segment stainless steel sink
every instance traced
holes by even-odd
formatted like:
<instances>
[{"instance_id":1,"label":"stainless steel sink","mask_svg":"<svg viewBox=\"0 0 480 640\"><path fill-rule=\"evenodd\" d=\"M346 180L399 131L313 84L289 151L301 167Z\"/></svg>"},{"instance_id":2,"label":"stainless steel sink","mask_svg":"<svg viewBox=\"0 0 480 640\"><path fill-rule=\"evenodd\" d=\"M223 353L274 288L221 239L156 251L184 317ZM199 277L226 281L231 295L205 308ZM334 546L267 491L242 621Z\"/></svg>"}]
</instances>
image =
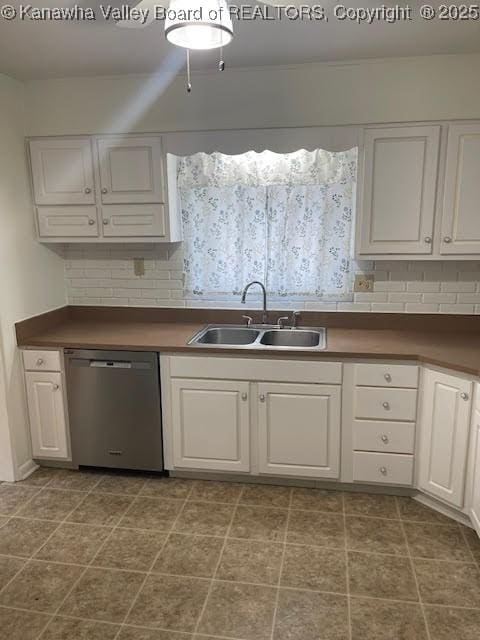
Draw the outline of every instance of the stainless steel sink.
<instances>
[{"instance_id":1,"label":"stainless steel sink","mask_svg":"<svg viewBox=\"0 0 480 640\"><path fill-rule=\"evenodd\" d=\"M240 327L210 327L203 331L195 338L195 343L209 345L226 345L230 346L235 345L252 345L261 332L259 330Z\"/></svg>"},{"instance_id":2,"label":"stainless steel sink","mask_svg":"<svg viewBox=\"0 0 480 640\"><path fill-rule=\"evenodd\" d=\"M325 338L325 329L312 330L294 329L276 329L265 331L260 341L263 345L277 347L314 348L324 348Z\"/></svg>"},{"instance_id":3,"label":"stainless steel sink","mask_svg":"<svg viewBox=\"0 0 480 640\"><path fill-rule=\"evenodd\" d=\"M204 348L212 347L219 348L257 349L294 350L322 350L326 348L326 329L307 327L291 329L283 329L275 325L265 325L261 324L248 327L231 325L208 325L193 337L187 344Z\"/></svg>"}]
</instances>

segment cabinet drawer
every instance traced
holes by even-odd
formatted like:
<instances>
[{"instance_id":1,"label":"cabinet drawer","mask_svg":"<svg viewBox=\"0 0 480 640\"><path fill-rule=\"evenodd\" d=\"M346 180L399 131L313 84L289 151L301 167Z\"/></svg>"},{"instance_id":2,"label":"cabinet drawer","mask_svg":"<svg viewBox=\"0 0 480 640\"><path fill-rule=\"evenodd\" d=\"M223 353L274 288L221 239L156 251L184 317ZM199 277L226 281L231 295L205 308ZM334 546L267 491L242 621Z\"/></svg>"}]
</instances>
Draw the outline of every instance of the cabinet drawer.
<instances>
[{"instance_id":1,"label":"cabinet drawer","mask_svg":"<svg viewBox=\"0 0 480 640\"><path fill-rule=\"evenodd\" d=\"M354 450L381 452L413 454L414 450L415 430L415 423L407 422L372 421L364 420L355 420L353 426L353 446Z\"/></svg>"},{"instance_id":2,"label":"cabinet drawer","mask_svg":"<svg viewBox=\"0 0 480 640\"><path fill-rule=\"evenodd\" d=\"M370 364L358 364L355 368L355 378L356 384L361 386L388 387L417 388L418 384L418 367L413 365Z\"/></svg>"},{"instance_id":3,"label":"cabinet drawer","mask_svg":"<svg viewBox=\"0 0 480 640\"><path fill-rule=\"evenodd\" d=\"M390 420L399 420L414 421L416 417L416 407L417 391L413 389L393 389L365 387L355 389L354 418Z\"/></svg>"},{"instance_id":4,"label":"cabinet drawer","mask_svg":"<svg viewBox=\"0 0 480 640\"><path fill-rule=\"evenodd\" d=\"M382 453L364 452L354 452L354 460L353 481L387 484L411 485L413 480L413 456L409 455Z\"/></svg>"},{"instance_id":5,"label":"cabinet drawer","mask_svg":"<svg viewBox=\"0 0 480 640\"><path fill-rule=\"evenodd\" d=\"M25 370L36 371L61 371L61 354L59 351L49 350L23 350L23 356L24 366Z\"/></svg>"}]
</instances>

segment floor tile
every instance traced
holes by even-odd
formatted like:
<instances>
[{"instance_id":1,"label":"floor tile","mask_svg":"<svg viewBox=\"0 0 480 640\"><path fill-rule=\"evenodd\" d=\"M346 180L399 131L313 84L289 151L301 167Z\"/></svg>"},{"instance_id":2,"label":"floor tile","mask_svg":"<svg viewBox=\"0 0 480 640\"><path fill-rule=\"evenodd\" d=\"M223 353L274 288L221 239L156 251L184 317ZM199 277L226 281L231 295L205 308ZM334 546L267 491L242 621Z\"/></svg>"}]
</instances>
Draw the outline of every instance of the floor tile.
<instances>
[{"instance_id":1,"label":"floor tile","mask_svg":"<svg viewBox=\"0 0 480 640\"><path fill-rule=\"evenodd\" d=\"M392 519L399 519L396 502L396 497L378 494L372 494L360 492L345 492L344 496L345 512L350 515L367 516Z\"/></svg>"},{"instance_id":2,"label":"floor tile","mask_svg":"<svg viewBox=\"0 0 480 640\"><path fill-rule=\"evenodd\" d=\"M142 497L137 497L123 517L120 522L120 527L150 529L154 530L167 531L171 528L175 520L181 509L183 502L177 500L157 499Z\"/></svg>"},{"instance_id":3,"label":"floor tile","mask_svg":"<svg viewBox=\"0 0 480 640\"><path fill-rule=\"evenodd\" d=\"M417 557L445 560L455 560L468 562L472 561L472 556L459 527L455 525L451 526L428 524L421 524L405 522L404 527L411 555Z\"/></svg>"},{"instance_id":4,"label":"floor tile","mask_svg":"<svg viewBox=\"0 0 480 640\"><path fill-rule=\"evenodd\" d=\"M243 506L238 506L233 521L229 534L231 537L253 539L261 539L271 541L283 541L285 537L288 511L275 508L270 508Z\"/></svg>"},{"instance_id":5,"label":"floor tile","mask_svg":"<svg viewBox=\"0 0 480 640\"><path fill-rule=\"evenodd\" d=\"M426 603L441 605L480 608L480 571L475 564L414 559L414 565L422 601Z\"/></svg>"},{"instance_id":6,"label":"floor tile","mask_svg":"<svg viewBox=\"0 0 480 640\"><path fill-rule=\"evenodd\" d=\"M286 545L280 586L331 592L347 593L346 563L345 552L341 550L335 550L327 548L290 545Z\"/></svg>"},{"instance_id":7,"label":"floor tile","mask_svg":"<svg viewBox=\"0 0 480 640\"><path fill-rule=\"evenodd\" d=\"M448 607L425 606L425 611L427 622L432 640L478 640L480 637L480 610L456 609Z\"/></svg>"},{"instance_id":8,"label":"floor tile","mask_svg":"<svg viewBox=\"0 0 480 640\"><path fill-rule=\"evenodd\" d=\"M183 500L186 499L192 490L194 481L180 478L174 478L160 477L149 479L142 489L140 494L152 497L159 497Z\"/></svg>"},{"instance_id":9,"label":"floor tile","mask_svg":"<svg viewBox=\"0 0 480 640\"><path fill-rule=\"evenodd\" d=\"M163 573L178 575L211 578L214 574L221 552L224 538L177 534L169 534L168 540L154 566L152 571Z\"/></svg>"},{"instance_id":10,"label":"floor tile","mask_svg":"<svg viewBox=\"0 0 480 640\"><path fill-rule=\"evenodd\" d=\"M398 497L396 498L399 510L400 518L403 520L421 523L429 523L452 524L452 519L436 511L409 497Z\"/></svg>"},{"instance_id":11,"label":"floor tile","mask_svg":"<svg viewBox=\"0 0 480 640\"><path fill-rule=\"evenodd\" d=\"M5 586L25 564L25 561L15 558L4 556L0 556L0 590L4 588Z\"/></svg>"},{"instance_id":12,"label":"floor tile","mask_svg":"<svg viewBox=\"0 0 480 640\"><path fill-rule=\"evenodd\" d=\"M345 544L345 534L344 519L342 515L303 511L291 511L289 519L287 537L287 541L293 543L322 546L326 546L334 548L344 548Z\"/></svg>"},{"instance_id":13,"label":"floor tile","mask_svg":"<svg viewBox=\"0 0 480 640\"><path fill-rule=\"evenodd\" d=\"M245 484L240 499L240 504L247 504L259 506L264 506L284 508L288 508L290 503L291 489L290 487L279 486L275 485L267 485Z\"/></svg>"},{"instance_id":14,"label":"floor tile","mask_svg":"<svg viewBox=\"0 0 480 640\"><path fill-rule=\"evenodd\" d=\"M151 627L159 627L164 629L190 632L194 630L204 605L211 581L197 578L170 576L152 574L148 578L139 595L127 620L128 624Z\"/></svg>"},{"instance_id":15,"label":"floor tile","mask_svg":"<svg viewBox=\"0 0 480 640\"><path fill-rule=\"evenodd\" d=\"M12 518L1 528L0 543L0 554L28 557L32 555L45 543L48 538L58 526L58 522L51 522L16 518Z\"/></svg>"},{"instance_id":16,"label":"floor tile","mask_svg":"<svg viewBox=\"0 0 480 640\"><path fill-rule=\"evenodd\" d=\"M350 610L352 630L352 640L428 640L425 622L420 605L400 602L391 603L379 600L374 600L352 597L350 603Z\"/></svg>"},{"instance_id":17,"label":"floor tile","mask_svg":"<svg viewBox=\"0 0 480 640\"><path fill-rule=\"evenodd\" d=\"M179 532L201 534L217 536L224 536L227 532L233 514L234 506L226 504L211 504L203 502L187 502L184 506L175 524L174 529Z\"/></svg>"},{"instance_id":18,"label":"floor tile","mask_svg":"<svg viewBox=\"0 0 480 640\"><path fill-rule=\"evenodd\" d=\"M145 577L145 574L103 569L89 568L85 573L72 592L62 606L59 613L64 615L113 622L122 622L130 607Z\"/></svg>"},{"instance_id":19,"label":"floor tile","mask_svg":"<svg viewBox=\"0 0 480 640\"><path fill-rule=\"evenodd\" d=\"M408 555L408 550L404 534L399 522L394 520L379 519L370 517L364 517L346 516L346 532L347 548L352 550L399 555Z\"/></svg>"},{"instance_id":20,"label":"floor tile","mask_svg":"<svg viewBox=\"0 0 480 640\"><path fill-rule=\"evenodd\" d=\"M286 589L281 588L280 592L273 636L273 640L348 640L348 615L347 598L344 596Z\"/></svg>"},{"instance_id":21,"label":"floor tile","mask_svg":"<svg viewBox=\"0 0 480 640\"><path fill-rule=\"evenodd\" d=\"M475 561L480 565L480 538L474 529L461 525L459 525L462 532Z\"/></svg>"},{"instance_id":22,"label":"floor tile","mask_svg":"<svg viewBox=\"0 0 480 640\"><path fill-rule=\"evenodd\" d=\"M44 614L5 608L0 608L0 636L1 640L37 640L42 630L49 620L49 616Z\"/></svg>"},{"instance_id":23,"label":"floor tile","mask_svg":"<svg viewBox=\"0 0 480 640\"><path fill-rule=\"evenodd\" d=\"M277 590L271 587L221 582L214 582L198 629L200 633L237 638L244 640L269 640L272 626Z\"/></svg>"},{"instance_id":24,"label":"floor tile","mask_svg":"<svg viewBox=\"0 0 480 640\"><path fill-rule=\"evenodd\" d=\"M144 530L126 529L117 528L111 534L96 556L93 565L128 570L149 571L155 558L165 542L167 534L161 532Z\"/></svg>"},{"instance_id":25,"label":"floor tile","mask_svg":"<svg viewBox=\"0 0 480 640\"><path fill-rule=\"evenodd\" d=\"M245 540L227 539L220 563L215 577L224 580L268 584L277 584L279 579L281 563L283 554L283 545L278 543L252 540Z\"/></svg>"},{"instance_id":26,"label":"floor tile","mask_svg":"<svg viewBox=\"0 0 480 640\"><path fill-rule=\"evenodd\" d=\"M71 565L30 561L4 590L0 597L0 604L7 606L13 606L48 613L54 613L83 571L82 567Z\"/></svg>"},{"instance_id":27,"label":"floor tile","mask_svg":"<svg viewBox=\"0 0 480 640\"><path fill-rule=\"evenodd\" d=\"M343 513L343 494L338 491L334 491L310 488L293 488L292 493L292 501L291 506L293 509L314 510L325 512L330 512Z\"/></svg>"},{"instance_id":28,"label":"floor tile","mask_svg":"<svg viewBox=\"0 0 480 640\"><path fill-rule=\"evenodd\" d=\"M108 474L103 477L95 488L95 492L102 492L116 494L137 495L147 482L147 477L144 475L117 473L113 474Z\"/></svg>"},{"instance_id":29,"label":"floor tile","mask_svg":"<svg viewBox=\"0 0 480 640\"><path fill-rule=\"evenodd\" d=\"M52 478L52 469L45 467L40 467L29 476L18 483L22 485L27 485L35 487L44 487L49 484Z\"/></svg>"},{"instance_id":30,"label":"floor tile","mask_svg":"<svg viewBox=\"0 0 480 640\"><path fill-rule=\"evenodd\" d=\"M348 552L349 589L352 595L411 601L418 601L418 595L414 576L409 558L352 552Z\"/></svg>"},{"instance_id":31,"label":"floor tile","mask_svg":"<svg viewBox=\"0 0 480 640\"><path fill-rule=\"evenodd\" d=\"M67 563L88 564L94 557L96 553L107 538L111 531L109 528L77 524L63 523L54 533L46 543L35 555L35 559L54 561Z\"/></svg>"},{"instance_id":32,"label":"floor tile","mask_svg":"<svg viewBox=\"0 0 480 640\"><path fill-rule=\"evenodd\" d=\"M114 526L118 524L120 520L134 500L134 498L129 496L122 496L106 494L97 494L93 493L86 496L84 500L67 519L70 522L74 522L95 525Z\"/></svg>"},{"instance_id":33,"label":"floor tile","mask_svg":"<svg viewBox=\"0 0 480 640\"><path fill-rule=\"evenodd\" d=\"M119 625L110 624L89 620L82 620L59 617L55 617L49 624L42 635L41 640L113 640L120 629Z\"/></svg>"},{"instance_id":34,"label":"floor tile","mask_svg":"<svg viewBox=\"0 0 480 640\"><path fill-rule=\"evenodd\" d=\"M197 501L204 501L226 503L236 503L241 493L243 486L232 482L220 482L198 480L194 482L192 491L189 497L190 500Z\"/></svg>"},{"instance_id":35,"label":"floor tile","mask_svg":"<svg viewBox=\"0 0 480 640\"><path fill-rule=\"evenodd\" d=\"M62 469L52 469L52 478L49 484L49 488L67 489L69 490L88 491L97 485L102 477L102 474L96 471L85 471Z\"/></svg>"},{"instance_id":36,"label":"floor tile","mask_svg":"<svg viewBox=\"0 0 480 640\"><path fill-rule=\"evenodd\" d=\"M119 635L117 640L193 640L194 636L186 633L173 631L157 630L128 626L124 626Z\"/></svg>"},{"instance_id":37,"label":"floor tile","mask_svg":"<svg viewBox=\"0 0 480 640\"><path fill-rule=\"evenodd\" d=\"M8 516L0 516L0 528L2 527L8 522L9 518Z\"/></svg>"},{"instance_id":38,"label":"floor tile","mask_svg":"<svg viewBox=\"0 0 480 640\"><path fill-rule=\"evenodd\" d=\"M29 501L38 491L38 489L32 487L7 484L0 484L0 515L11 515L15 513Z\"/></svg>"},{"instance_id":39,"label":"floor tile","mask_svg":"<svg viewBox=\"0 0 480 640\"><path fill-rule=\"evenodd\" d=\"M62 520L85 499L85 493L50 489L43 489L26 504L17 514L18 516L48 520Z\"/></svg>"}]
</instances>

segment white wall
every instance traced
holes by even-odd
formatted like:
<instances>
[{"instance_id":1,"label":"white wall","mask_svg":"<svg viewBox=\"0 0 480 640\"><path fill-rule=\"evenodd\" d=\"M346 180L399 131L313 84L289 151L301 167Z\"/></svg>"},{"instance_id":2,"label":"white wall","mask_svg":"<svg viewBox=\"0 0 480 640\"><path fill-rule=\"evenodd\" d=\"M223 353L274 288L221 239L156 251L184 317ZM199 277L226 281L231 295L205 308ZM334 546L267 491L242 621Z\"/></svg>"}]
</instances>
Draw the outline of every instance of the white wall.
<instances>
[{"instance_id":1,"label":"white wall","mask_svg":"<svg viewBox=\"0 0 480 640\"><path fill-rule=\"evenodd\" d=\"M28 134L33 135L135 131L167 131L265 127L288 127L443 119L459 119L478 118L480 113L480 54L455 56L435 56L352 63L316 64L291 67L242 70L228 69L223 73L194 73L192 94L186 95L184 77L173 79L168 75L56 79L26 83Z\"/></svg>"},{"instance_id":2,"label":"white wall","mask_svg":"<svg viewBox=\"0 0 480 640\"><path fill-rule=\"evenodd\" d=\"M65 299L62 258L36 242L26 164L25 145L24 89L23 85L5 76L0 75L0 305L0 355L3 351L0 363L0 458L0 480L12 480L13 469L28 466L31 457L26 415L22 371L19 354L16 345L14 322L65 304Z\"/></svg>"}]
</instances>

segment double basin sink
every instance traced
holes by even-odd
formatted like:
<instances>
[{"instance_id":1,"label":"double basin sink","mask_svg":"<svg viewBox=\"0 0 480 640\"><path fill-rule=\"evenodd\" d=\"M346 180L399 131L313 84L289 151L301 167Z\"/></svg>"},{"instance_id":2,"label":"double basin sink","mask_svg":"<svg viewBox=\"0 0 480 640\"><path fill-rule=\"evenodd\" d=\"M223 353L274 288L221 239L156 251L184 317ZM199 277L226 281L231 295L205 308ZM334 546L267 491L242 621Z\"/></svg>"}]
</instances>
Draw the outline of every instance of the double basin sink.
<instances>
[{"instance_id":1,"label":"double basin sink","mask_svg":"<svg viewBox=\"0 0 480 640\"><path fill-rule=\"evenodd\" d=\"M233 325L209 325L191 339L188 344L201 347L261 349L270 349L321 350L326 349L326 328L280 328L276 325L237 326Z\"/></svg>"}]
</instances>

